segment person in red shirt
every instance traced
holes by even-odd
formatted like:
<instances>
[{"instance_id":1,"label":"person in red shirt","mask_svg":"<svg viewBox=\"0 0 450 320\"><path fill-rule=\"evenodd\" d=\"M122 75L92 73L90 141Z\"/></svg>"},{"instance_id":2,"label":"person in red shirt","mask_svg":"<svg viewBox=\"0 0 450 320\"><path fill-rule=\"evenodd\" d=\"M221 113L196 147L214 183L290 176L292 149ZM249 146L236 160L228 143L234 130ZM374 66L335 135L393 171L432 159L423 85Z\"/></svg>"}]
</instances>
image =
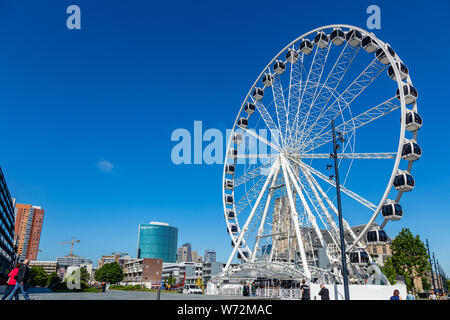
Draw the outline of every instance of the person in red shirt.
<instances>
[{"instance_id":1,"label":"person in red shirt","mask_svg":"<svg viewBox=\"0 0 450 320\"><path fill-rule=\"evenodd\" d=\"M1 299L1 300L5 300L8 296L13 290L16 284L15 276L18 274L20 263L18 263L11 271L8 275L9 276L8 283L7 281L8 286L4 294ZM15 300L19 300L19 295L17 290L14 295Z\"/></svg>"}]
</instances>

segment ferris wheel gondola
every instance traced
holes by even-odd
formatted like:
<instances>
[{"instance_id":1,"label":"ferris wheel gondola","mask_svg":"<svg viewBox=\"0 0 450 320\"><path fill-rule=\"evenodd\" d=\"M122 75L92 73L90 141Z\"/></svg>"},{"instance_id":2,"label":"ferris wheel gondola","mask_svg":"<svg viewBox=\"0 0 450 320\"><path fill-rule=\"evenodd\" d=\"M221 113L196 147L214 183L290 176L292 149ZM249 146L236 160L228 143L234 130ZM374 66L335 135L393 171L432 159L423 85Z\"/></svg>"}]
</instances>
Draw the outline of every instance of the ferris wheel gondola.
<instances>
[{"instance_id":1,"label":"ferris wheel gondola","mask_svg":"<svg viewBox=\"0 0 450 320\"><path fill-rule=\"evenodd\" d=\"M368 35L364 37L361 42L362 47L365 51L369 53L373 53L377 51L379 48L379 47L375 40L369 35Z\"/></svg>"},{"instance_id":2,"label":"ferris wheel gondola","mask_svg":"<svg viewBox=\"0 0 450 320\"><path fill-rule=\"evenodd\" d=\"M395 221L396 220L400 220L403 216L403 210L400 204L396 203L395 201L391 200L388 199L382 208L382 216L387 220L391 220Z\"/></svg>"},{"instance_id":3,"label":"ferris wheel gondola","mask_svg":"<svg viewBox=\"0 0 450 320\"><path fill-rule=\"evenodd\" d=\"M388 242L388 238L387 234L384 230L378 229L374 229L367 232L367 234L366 238L368 244L372 244L377 245L384 244Z\"/></svg>"},{"instance_id":4,"label":"ferris wheel gondola","mask_svg":"<svg viewBox=\"0 0 450 320\"><path fill-rule=\"evenodd\" d=\"M338 46L342 45L346 40L345 35L341 28L334 28L330 35L330 39L333 43L334 44Z\"/></svg>"},{"instance_id":5,"label":"ferris wheel gondola","mask_svg":"<svg viewBox=\"0 0 450 320\"><path fill-rule=\"evenodd\" d=\"M420 129L422 125L423 121L421 116L416 112L409 110L408 109L406 116L406 124L405 126L406 130L413 132L414 132Z\"/></svg>"}]
</instances>

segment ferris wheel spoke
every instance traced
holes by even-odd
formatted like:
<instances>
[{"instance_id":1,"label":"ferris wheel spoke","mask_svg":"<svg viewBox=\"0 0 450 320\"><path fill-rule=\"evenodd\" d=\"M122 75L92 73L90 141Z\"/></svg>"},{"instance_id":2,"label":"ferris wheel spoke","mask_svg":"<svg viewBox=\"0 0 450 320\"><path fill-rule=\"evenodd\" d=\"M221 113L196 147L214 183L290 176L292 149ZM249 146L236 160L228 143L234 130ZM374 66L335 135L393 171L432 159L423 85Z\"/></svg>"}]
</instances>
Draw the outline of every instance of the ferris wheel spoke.
<instances>
[{"instance_id":1,"label":"ferris wheel spoke","mask_svg":"<svg viewBox=\"0 0 450 320\"><path fill-rule=\"evenodd\" d=\"M339 233L338 228L336 224L325 205L313 183L303 168L299 168L301 173L298 178L298 180L309 199L316 211L318 215L336 246L339 242Z\"/></svg>"},{"instance_id":2,"label":"ferris wheel spoke","mask_svg":"<svg viewBox=\"0 0 450 320\"><path fill-rule=\"evenodd\" d=\"M305 132L300 136L299 141L301 143L309 136L316 136L317 130L316 126L319 126L319 130L325 125L329 125L330 121L334 119L350 106L351 103L368 88L373 81L385 70L387 66L382 64L375 58L357 77L329 106L325 106L323 110Z\"/></svg>"},{"instance_id":3,"label":"ferris wheel spoke","mask_svg":"<svg viewBox=\"0 0 450 320\"><path fill-rule=\"evenodd\" d=\"M303 54L301 54L296 62L291 62L290 80L288 96L288 100L287 113L288 117L287 122L288 122L287 131L287 136L289 140L293 128L291 128L291 124L296 123L299 116L299 108L300 96L303 74L304 70L303 59ZM294 46L292 49L295 50Z\"/></svg>"},{"instance_id":4,"label":"ferris wheel spoke","mask_svg":"<svg viewBox=\"0 0 450 320\"><path fill-rule=\"evenodd\" d=\"M313 184L307 176L307 172L303 172L306 171L299 166L299 175L300 176L296 177L303 191L304 191L325 228L333 242L334 243L330 246L327 244L325 248L327 256L330 262L334 260L336 253L340 251L335 249L339 249L339 242L340 240L338 227L321 199L318 193Z\"/></svg>"},{"instance_id":5,"label":"ferris wheel spoke","mask_svg":"<svg viewBox=\"0 0 450 320\"><path fill-rule=\"evenodd\" d=\"M279 128L281 133L281 137L282 145L286 145L286 132L288 124L288 117L286 108L286 104L283 91L283 88L279 74L275 74L273 77L272 87L272 91L274 99L273 101L275 106Z\"/></svg>"},{"instance_id":6,"label":"ferris wheel spoke","mask_svg":"<svg viewBox=\"0 0 450 320\"><path fill-rule=\"evenodd\" d=\"M278 167L273 177L269 193L265 203L263 214L261 219L256 238L254 248L252 254L251 261L254 262L256 257L256 253L259 247L260 240L263 234L264 230L264 228L267 216L270 206L274 191L273 188L275 187L279 171L279 167Z\"/></svg>"},{"instance_id":7,"label":"ferris wheel spoke","mask_svg":"<svg viewBox=\"0 0 450 320\"><path fill-rule=\"evenodd\" d=\"M347 134L391 113L392 112L400 108L400 106L392 103L392 101L397 97L393 97L389 99L341 124L336 127L336 131L343 134ZM327 143L332 142L332 130L325 131L325 129L329 128L329 123L321 128L314 137L312 137L304 144L303 148L305 152L309 152Z\"/></svg>"},{"instance_id":8,"label":"ferris wheel spoke","mask_svg":"<svg viewBox=\"0 0 450 320\"><path fill-rule=\"evenodd\" d=\"M275 142L277 146L281 146L280 140L282 135L281 134L279 129L276 125L266 108L264 104L259 100L254 100L253 98L254 103L256 106L268 129L269 129L272 135L272 140L275 141Z\"/></svg>"},{"instance_id":9,"label":"ferris wheel spoke","mask_svg":"<svg viewBox=\"0 0 450 320\"><path fill-rule=\"evenodd\" d=\"M244 225L235 244L233 251L229 258L225 268L226 271L228 269L234 256L235 256L237 250L242 241L244 236L248 229L248 227L255 213L264 194L269 184L275 173L275 172L279 166L279 161L277 160L271 168L269 175L266 180L263 187L262 188L254 205L251 212Z\"/></svg>"},{"instance_id":10,"label":"ferris wheel spoke","mask_svg":"<svg viewBox=\"0 0 450 320\"><path fill-rule=\"evenodd\" d=\"M336 208L331 200L326 193L321 187L319 183L317 181L308 171L303 169L304 174L307 179L316 189L318 191L329 207L334 213L337 218L339 214L337 208ZM347 222L345 218L343 218L343 224L345 231L352 237L354 244L357 237L351 228L349 223ZM331 216L330 219L335 226L335 227L337 231L337 226ZM362 247L362 245L359 241L357 244L361 247Z\"/></svg>"},{"instance_id":11,"label":"ferris wheel spoke","mask_svg":"<svg viewBox=\"0 0 450 320\"><path fill-rule=\"evenodd\" d=\"M265 138L258 134L257 134L255 130L250 130L246 128L241 127L241 128L244 132L262 142L268 146L279 152L281 152L281 149L276 145L271 142Z\"/></svg>"},{"instance_id":12,"label":"ferris wheel spoke","mask_svg":"<svg viewBox=\"0 0 450 320\"><path fill-rule=\"evenodd\" d=\"M395 159L397 154L395 151L390 153L338 153L336 158L343 159ZM293 154L290 156L300 159L327 159L333 157L328 153L303 153L301 154Z\"/></svg>"},{"instance_id":13,"label":"ferris wheel spoke","mask_svg":"<svg viewBox=\"0 0 450 320\"><path fill-rule=\"evenodd\" d=\"M257 197L259 193L259 189L258 189L267 178L267 177L263 175L259 175L262 177L245 193L245 195L241 197L239 201L237 201L235 205L236 217L237 217L249 206L251 206L252 201Z\"/></svg>"},{"instance_id":14,"label":"ferris wheel spoke","mask_svg":"<svg viewBox=\"0 0 450 320\"><path fill-rule=\"evenodd\" d=\"M247 172L241 176L237 178L235 178L233 187L236 188L241 185L248 182L253 180L258 177L265 175L261 172L268 167L272 163L267 163L259 166L252 170Z\"/></svg>"},{"instance_id":15,"label":"ferris wheel spoke","mask_svg":"<svg viewBox=\"0 0 450 320\"><path fill-rule=\"evenodd\" d=\"M301 114L305 114L304 119L309 113L309 111L312 107L313 103L312 103L320 84L320 80L323 74L324 69L328 56L329 51L331 47L329 43L325 48L321 49L322 48L316 47L315 53L310 69L306 82L305 87L303 88L299 104L299 110ZM299 123L300 119L299 117L297 122L293 124L294 128L291 130L294 132L298 131L298 127L302 124Z\"/></svg>"},{"instance_id":16,"label":"ferris wheel spoke","mask_svg":"<svg viewBox=\"0 0 450 320\"><path fill-rule=\"evenodd\" d=\"M289 158L293 161L302 167L315 175L321 179L336 188L336 184L334 180L330 180L327 176L315 169L305 163L294 158ZM375 211L377 207L377 206L345 187L341 185L340 187L341 191L349 196L358 202L362 204L373 211Z\"/></svg>"},{"instance_id":17,"label":"ferris wheel spoke","mask_svg":"<svg viewBox=\"0 0 450 320\"><path fill-rule=\"evenodd\" d=\"M284 180L286 185L286 189L290 207L290 213L292 222L293 220L295 230L296 238L305 274L309 280L311 276L309 269L305 251L305 248L303 244L303 240L302 235L300 229L297 210L295 204L293 197L293 192L291 188L291 182L288 176L287 168L282 160L281 163Z\"/></svg>"},{"instance_id":18,"label":"ferris wheel spoke","mask_svg":"<svg viewBox=\"0 0 450 320\"><path fill-rule=\"evenodd\" d=\"M356 56L360 47L354 48L356 47L351 46L346 43L335 63L319 91L315 96L310 108L299 130L297 130L296 135L302 136L310 117L314 120L319 115L321 110L328 104L330 100L335 94L336 90ZM322 93L324 88L327 89Z\"/></svg>"},{"instance_id":19,"label":"ferris wheel spoke","mask_svg":"<svg viewBox=\"0 0 450 320\"><path fill-rule=\"evenodd\" d=\"M299 197L305 210L307 217L309 221L312 225L315 232L323 248L326 249L327 245L323 238L322 234L317 224L315 216L313 215L311 210L303 194L302 188L300 188L299 183L299 181L297 180L295 175L294 175L291 167L287 160L283 157L282 158L282 162L284 162L285 167L287 170L288 174L290 177L295 189L296 190Z\"/></svg>"}]
</instances>

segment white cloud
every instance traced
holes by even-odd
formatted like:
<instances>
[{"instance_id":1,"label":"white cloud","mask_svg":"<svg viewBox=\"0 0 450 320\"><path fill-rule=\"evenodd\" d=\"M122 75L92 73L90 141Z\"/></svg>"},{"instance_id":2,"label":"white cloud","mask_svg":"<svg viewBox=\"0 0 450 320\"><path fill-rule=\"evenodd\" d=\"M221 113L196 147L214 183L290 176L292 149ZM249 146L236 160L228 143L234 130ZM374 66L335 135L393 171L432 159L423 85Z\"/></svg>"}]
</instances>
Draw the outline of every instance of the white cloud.
<instances>
[{"instance_id":1,"label":"white cloud","mask_svg":"<svg viewBox=\"0 0 450 320\"><path fill-rule=\"evenodd\" d=\"M104 161L99 161L96 165L96 167L100 169L101 171L106 172L111 172L114 167L114 165L110 162L106 160L102 160Z\"/></svg>"}]
</instances>

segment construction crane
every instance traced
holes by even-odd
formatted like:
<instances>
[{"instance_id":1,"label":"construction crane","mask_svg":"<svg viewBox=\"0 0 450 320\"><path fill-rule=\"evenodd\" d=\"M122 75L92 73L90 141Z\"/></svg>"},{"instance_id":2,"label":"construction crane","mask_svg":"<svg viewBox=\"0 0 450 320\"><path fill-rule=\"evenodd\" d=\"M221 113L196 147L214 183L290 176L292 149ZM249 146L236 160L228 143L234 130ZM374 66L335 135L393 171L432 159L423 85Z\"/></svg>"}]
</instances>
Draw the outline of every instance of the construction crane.
<instances>
[{"instance_id":1,"label":"construction crane","mask_svg":"<svg viewBox=\"0 0 450 320\"><path fill-rule=\"evenodd\" d=\"M72 241L64 242L58 244L69 244L69 243L71 244L70 255L73 255L73 251L74 245L75 243L79 243L81 241L79 240L75 240L73 236L72 239Z\"/></svg>"}]
</instances>

